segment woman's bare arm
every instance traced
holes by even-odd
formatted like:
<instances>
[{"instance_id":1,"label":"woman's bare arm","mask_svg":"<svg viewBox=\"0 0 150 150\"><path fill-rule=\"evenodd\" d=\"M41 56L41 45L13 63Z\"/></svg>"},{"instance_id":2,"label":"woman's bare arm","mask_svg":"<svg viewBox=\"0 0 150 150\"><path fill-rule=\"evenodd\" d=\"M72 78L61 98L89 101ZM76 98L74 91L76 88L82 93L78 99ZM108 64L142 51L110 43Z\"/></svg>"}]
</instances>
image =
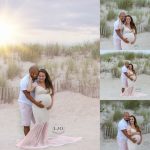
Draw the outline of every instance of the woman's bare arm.
<instances>
[{"instance_id":1,"label":"woman's bare arm","mask_svg":"<svg viewBox=\"0 0 150 150\"><path fill-rule=\"evenodd\" d=\"M33 98L30 94L31 93L26 90L23 91L23 92L25 95L27 99L28 99L37 106L41 108L44 108L44 105L40 102L42 101L38 101Z\"/></svg>"},{"instance_id":2,"label":"woman's bare arm","mask_svg":"<svg viewBox=\"0 0 150 150\"><path fill-rule=\"evenodd\" d=\"M33 83L32 78L30 76L27 88L27 91L30 92L34 90L36 86L36 83Z\"/></svg>"},{"instance_id":3,"label":"woman's bare arm","mask_svg":"<svg viewBox=\"0 0 150 150\"><path fill-rule=\"evenodd\" d=\"M123 37L120 31L120 29L116 30L115 30L117 34L125 43L129 43L129 41Z\"/></svg>"},{"instance_id":4,"label":"woman's bare arm","mask_svg":"<svg viewBox=\"0 0 150 150\"><path fill-rule=\"evenodd\" d=\"M134 138L133 140L130 134L129 136L126 129L121 131L123 132L123 134L134 143L136 143L136 140Z\"/></svg>"},{"instance_id":5,"label":"woman's bare arm","mask_svg":"<svg viewBox=\"0 0 150 150\"><path fill-rule=\"evenodd\" d=\"M133 44L134 44L136 40L136 34L134 34L134 38L135 37L133 42L130 43Z\"/></svg>"},{"instance_id":6,"label":"woman's bare arm","mask_svg":"<svg viewBox=\"0 0 150 150\"><path fill-rule=\"evenodd\" d=\"M51 95L50 93L51 99L51 105L48 107L47 108L48 110L52 108L54 101L54 92L53 89Z\"/></svg>"},{"instance_id":7,"label":"woman's bare arm","mask_svg":"<svg viewBox=\"0 0 150 150\"><path fill-rule=\"evenodd\" d=\"M130 78L129 74L126 72L124 73L127 77L128 78L131 80L132 80L134 79Z\"/></svg>"},{"instance_id":8,"label":"woman's bare arm","mask_svg":"<svg viewBox=\"0 0 150 150\"><path fill-rule=\"evenodd\" d=\"M141 139L140 140L137 144L141 144L142 140L142 133L140 132Z\"/></svg>"}]
</instances>

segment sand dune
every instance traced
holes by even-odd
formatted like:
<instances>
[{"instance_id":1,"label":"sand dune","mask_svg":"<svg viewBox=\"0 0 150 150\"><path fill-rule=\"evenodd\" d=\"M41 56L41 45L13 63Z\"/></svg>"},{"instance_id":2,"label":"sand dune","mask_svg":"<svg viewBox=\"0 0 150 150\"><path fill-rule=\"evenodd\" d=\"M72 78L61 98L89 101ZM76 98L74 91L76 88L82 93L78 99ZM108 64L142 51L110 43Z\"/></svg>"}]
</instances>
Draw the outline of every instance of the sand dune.
<instances>
[{"instance_id":1,"label":"sand dune","mask_svg":"<svg viewBox=\"0 0 150 150\"><path fill-rule=\"evenodd\" d=\"M77 137L83 137L83 139L77 143L65 145L66 146L56 147L50 147L46 149L49 150L78 150L76 149L83 150L99 150L100 141L99 140L99 108L99 100L90 98L77 93L67 92L60 92L62 93L57 93L55 96L55 101L54 106L52 110L50 110L50 119L49 136L53 136L56 134L52 132L53 127L56 125L61 125L63 126L65 130L64 135L72 136ZM20 119L18 105L17 101L13 103L15 104L4 104L0 105L0 122L1 126L0 131L0 145L1 149L6 150L16 150L18 149L15 145L17 139L21 138L23 136L23 132L21 127L20 124Z\"/></svg>"},{"instance_id":2,"label":"sand dune","mask_svg":"<svg viewBox=\"0 0 150 150\"><path fill-rule=\"evenodd\" d=\"M139 75L137 81L135 85L135 88L138 90L140 90L140 92L146 94L146 96L135 97L131 96L133 97L127 97L123 96L125 97L120 96L121 86L121 80L117 78L114 79L109 76L107 78L107 74L101 74L100 87L100 99L103 100L142 100L140 99L145 100L150 100L150 87L149 89L150 83L150 76L148 75Z\"/></svg>"}]
</instances>

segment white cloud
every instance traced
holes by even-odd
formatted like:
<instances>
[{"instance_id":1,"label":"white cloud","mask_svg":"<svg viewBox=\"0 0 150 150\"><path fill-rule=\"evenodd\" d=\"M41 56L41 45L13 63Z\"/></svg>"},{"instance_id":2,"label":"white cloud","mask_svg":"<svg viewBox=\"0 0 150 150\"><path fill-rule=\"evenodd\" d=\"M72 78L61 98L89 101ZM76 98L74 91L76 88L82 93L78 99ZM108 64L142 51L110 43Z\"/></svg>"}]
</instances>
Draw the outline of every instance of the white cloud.
<instances>
[{"instance_id":1,"label":"white cloud","mask_svg":"<svg viewBox=\"0 0 150 150\"><path fill-rule=\"evenodd\" d=\"M82 35L83 33L85 34L82 40L83 41L88 38L84 38L87 36L90 36L94 38L99 38L99 1L97 0L22 0L24 1L18 0L10 0L8 1L0 0L0 4L3 3L3 5L0 5L0 10L2 11L6 11L20 20L21 23L24 24L24 28L25 32L22 34L26 33L30 34L30 32L34 30L38 32L40 29L41 36L39 35L40 37L45 39L46 42L47 40L43 33L50 32L66 32L66 40L67 38L67 33L69 39L71 32L74 36L73 32L77 32ZM31 34L30 36L26 35L25 37L29 37L31 41L33 41ZM37 38L34 34L33 38ZM75 40L77 39L73 39L71 40ZM91 39L90 37L89 40ZM41 40L44 41L43 39Z\"/></svg>"}]
</instances>

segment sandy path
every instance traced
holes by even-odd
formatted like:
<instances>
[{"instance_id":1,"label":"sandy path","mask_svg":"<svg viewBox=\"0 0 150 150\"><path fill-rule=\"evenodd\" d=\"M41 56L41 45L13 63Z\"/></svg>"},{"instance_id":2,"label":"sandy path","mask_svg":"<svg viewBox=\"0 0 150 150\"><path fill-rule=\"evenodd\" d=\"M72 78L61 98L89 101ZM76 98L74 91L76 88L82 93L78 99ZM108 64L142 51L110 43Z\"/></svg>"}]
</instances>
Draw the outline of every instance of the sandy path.
<instances>
[{"instance_id":1,"label":"sandy path","mask_svg":"<svg viewBox=\"0 0 150 150\"><path fill-rule=\"evenodd\" d=\"M149 43L150 39L150 35L147 31L146 33L141 33L137 35L137 39L135 49L140 50L150 50L150 41ZM100 45L100 49L103 50L113 50L114 48L113 44L113 40L112 35L109 39L105 38L101 38Z\"/></svg>"},{"instance_id":2,"label":"sandy path","mask_svg":"<svg viewBox=\"0 0 150 150\"><path fill-rule=\"evenodd\" d=\"M117 150L118 148L117 141L115 140L105 140L101 141L100 149L103 150ZM145 134L147 135L143 135L143 140L142 144L138 146L136 150L148 150L150 146L150 139L149 141L150 137L150 134Z\"/></svg>"},{"instance_id":3,"label":"sandy path","mask_svg":"<svg viewBox=\"0 0 150 150\"><path fill-rule=\"evenodd\" d=\"M52 129L53 128L55 124L62 124L65 129L65 135L79 137L83 137L83 139L77 143L65 145L66 146L56 147L50 147L46 149L49 150L99 150L100 141L99 140L99 106L99 100L90 98L77 93L67 92L60 92L62 93L57 93L55 97L55 103L53 108L50 112L50 123L49 136L53 136ZM16 150L18 149L15 145L17 139L23 136L22 128L20 126L20 119L18 107L18 103L16 101L13 105L8 104L4 104L0 105L0 122L1 126L0 131L0 148L3 150Z\"/></svg>"},{"instance_id":4,"label":"sandy path","mask_svg":"<svg viewBox=\"0 0 150 150\"><path fill-rule=\"evenodd\" d=\"M121 86L121 80L119 79L114 79L110 77L106 78L101 78L100 83L100 98L103 100L132 100L130 99L137 100L150 100L150 76L146 75L139 75L137 81L136 85L135 86L136 89L140 89L140 92L147 94L146 96L136 97L122 97L120 96Z\"/></svg>"}]
</instances>

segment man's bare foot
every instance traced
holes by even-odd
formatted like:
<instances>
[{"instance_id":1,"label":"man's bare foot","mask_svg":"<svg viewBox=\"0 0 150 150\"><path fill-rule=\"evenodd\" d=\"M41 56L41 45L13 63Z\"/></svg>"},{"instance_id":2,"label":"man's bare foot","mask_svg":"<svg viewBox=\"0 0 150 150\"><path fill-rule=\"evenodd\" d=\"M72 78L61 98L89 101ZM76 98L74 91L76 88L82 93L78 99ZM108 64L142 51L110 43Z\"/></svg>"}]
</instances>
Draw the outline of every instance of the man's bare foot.
<instances>
[{"instance_id":1,"label":"man's bare foot","mask_svg":"<svg viewBox=\"0 0 150 150\"><path fill-rule=\"evenodd\" d=\"M24 126L24 135L26 136L30 130L30 126Z\"/></svg>"},{"instance_id":2,"label":"man's bare foot","mask_svg":"<svg viewBox=\"0 0 150 150\"><path fill-rule=\"evenodd\" d=\"M122 88L122 94L125 90L125 88Z\"/></svg>"}]
</instances>

